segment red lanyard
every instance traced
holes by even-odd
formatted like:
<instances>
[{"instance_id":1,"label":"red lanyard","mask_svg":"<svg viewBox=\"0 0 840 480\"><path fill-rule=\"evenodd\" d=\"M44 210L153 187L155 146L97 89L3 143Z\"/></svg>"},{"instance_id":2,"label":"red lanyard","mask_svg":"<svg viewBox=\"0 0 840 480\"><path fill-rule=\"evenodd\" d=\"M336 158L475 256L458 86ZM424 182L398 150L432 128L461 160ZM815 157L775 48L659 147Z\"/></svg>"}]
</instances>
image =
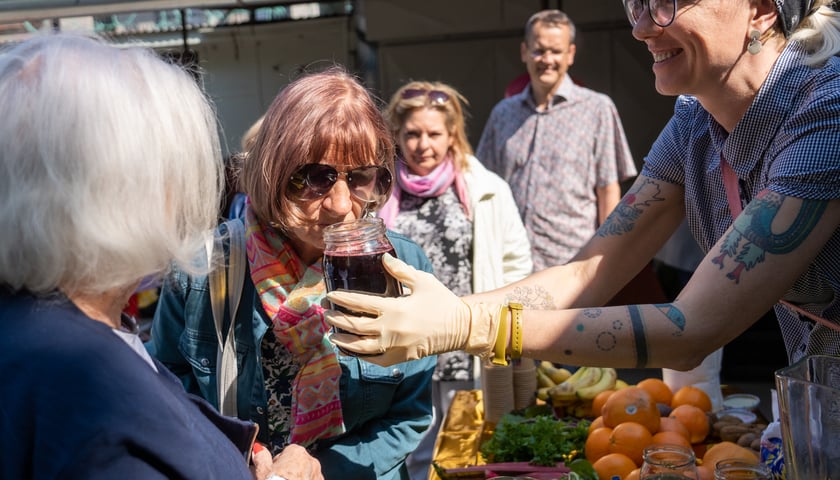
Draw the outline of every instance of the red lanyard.
<instances>
[{"instance_id":1,"label":"red lanyard","mask_svg":"<svg viewBox=\"0 0 840 480\"><path fill-rule=\"evenodd\" d=\"M743 209L741 203L740 192L737 175L725 159L721 152L720 159L720 165L730 212L734 223L735 219L739 216ZM840 326L824 318L820 317L784 300L778 302L814 321L834 330L840 332Z\"/></svg>"}]
</instances>

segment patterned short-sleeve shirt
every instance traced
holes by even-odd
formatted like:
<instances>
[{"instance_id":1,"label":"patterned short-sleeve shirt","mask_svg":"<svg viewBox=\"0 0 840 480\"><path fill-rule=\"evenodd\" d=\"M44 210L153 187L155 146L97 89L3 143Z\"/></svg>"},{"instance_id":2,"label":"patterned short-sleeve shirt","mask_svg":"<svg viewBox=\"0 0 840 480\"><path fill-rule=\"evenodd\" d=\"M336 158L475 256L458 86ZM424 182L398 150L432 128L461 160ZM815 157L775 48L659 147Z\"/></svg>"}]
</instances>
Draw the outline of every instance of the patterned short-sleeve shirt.
<instances>
[{"instance_id":1,"label":"patterned short-sleeve shirt","mask_svg":"<svg viewBox=\"0 0 840 480\"><path fill-rule=\"evenodd\" d=\"M535 271L567 262L594 233L598 225L596 187L601 187L633 177L637 173L620 119L614 104L608 96L574 84L568 75L555 93L551 106L539 112L529 89L504 100L495 106L483 132L476 154L487 167L498 174L509 183L530 239Z\"/></svg>"},{"instance_id":2,"label":"patterned short-sleeve shirt","mask_svg":"<svg viewBox=\"0 0 840 480\"><path fill-rule=\"evenodd\" d=\"M840 58L832 58L821 68L811 68L802 64L802 53L798 46L789 45L779 58L744 117L729 135L693 97L685 96L678 98L674 115L653 146L642 170L642 175L684 186L686 214L691 231L703 250L708 252L732 223L720 168L721 153L738 176L744 206L764 189L795 198L828 200L840 198ZM840 323L840 230L837 230L815 260L785 295L786 299L819 316ZM775 308L791 362L812 354L840 355L840 333L807 320L778 303Z\"/></svg>"}]
</instances>

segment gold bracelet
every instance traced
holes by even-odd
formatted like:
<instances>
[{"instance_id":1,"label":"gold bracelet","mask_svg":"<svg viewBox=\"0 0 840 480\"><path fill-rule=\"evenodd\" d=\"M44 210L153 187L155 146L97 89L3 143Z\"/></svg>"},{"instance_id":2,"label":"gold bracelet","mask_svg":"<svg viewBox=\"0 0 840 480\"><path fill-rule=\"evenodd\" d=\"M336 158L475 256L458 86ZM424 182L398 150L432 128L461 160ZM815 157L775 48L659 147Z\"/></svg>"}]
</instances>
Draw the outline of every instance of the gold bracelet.
<instances>
[{"instance_id":1,"label":"gold bracelet","mask_svg":"<svg viewBox=\"0 0 840 480\"><path fill-rule=\"evenodd\" d=\"M511 313L511 359L519 359L522 355L523 346L522 323L522 315L523 305L519 303L509 303L508 307Z\"/></svg>"},{"instance_id":2,"label":"gold bracelet","mask_svg":"<svg viewBox=\"0 0 840 480\"><path fill-rule=\"evenodd\" d=\"M506 354L507 340L507 330L508 332L507 322L509 307L505 305L501 307L501 311L499 319L499 325L496 339L494 347L494 355L491 360L492 364L502 366L507 366L508 362Z\"/></svg>"}]
</instances>

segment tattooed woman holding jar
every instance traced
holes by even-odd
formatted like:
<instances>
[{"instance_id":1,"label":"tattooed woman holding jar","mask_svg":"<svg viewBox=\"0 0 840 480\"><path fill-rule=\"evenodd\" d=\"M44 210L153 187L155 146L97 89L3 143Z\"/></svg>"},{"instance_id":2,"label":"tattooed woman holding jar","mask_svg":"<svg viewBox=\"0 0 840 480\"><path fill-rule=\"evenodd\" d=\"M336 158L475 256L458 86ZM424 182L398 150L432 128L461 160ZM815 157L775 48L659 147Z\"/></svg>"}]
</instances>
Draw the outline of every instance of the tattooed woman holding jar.
<instances>
[{"instance_id":1,"label":"tattooed woman holding jar","mask_svg":"<svg viewBox=\"0 0 840 480\"><path fill-rule=\"evenodd\" d=\"M459 299L428 276L416 272L389 258L385 265L413 289L411 297L383 300L339 291L329 296L334 303L379 315L376 320L330 312L328 321L360 335L335 335L332 340L348 350L380 354L376 361L388 363L448 349L465 349L480 355L505 358L522 355L570 364L688 369L744 331L771 307L775 309L791 363L811 354L840 355L840 155L840 58L840 15L835 1L709 0L698 2L623 0L636 39L645 43L652 56L656 88L662 95L678 95L674 115L648 153L642 173L614 211L580 253L567 264L544 270L501 290ZM684 217L706 256L678 297L668 304L599 307L633 277L671 235ZM424 309L422 330L412 324L420 318L418 304L434 305L434 312ZM524 303L525 311L502 309L505 303ZM532 310L534 297L549 308Z\"/></svg>"}]
</instances>

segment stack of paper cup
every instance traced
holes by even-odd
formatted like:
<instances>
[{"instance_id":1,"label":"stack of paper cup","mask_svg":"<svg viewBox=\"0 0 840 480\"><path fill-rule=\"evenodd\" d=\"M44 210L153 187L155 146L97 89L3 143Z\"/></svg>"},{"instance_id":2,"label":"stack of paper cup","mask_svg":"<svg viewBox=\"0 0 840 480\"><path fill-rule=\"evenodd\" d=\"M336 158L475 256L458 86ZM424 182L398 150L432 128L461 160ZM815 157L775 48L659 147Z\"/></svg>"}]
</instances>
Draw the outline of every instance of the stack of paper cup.
<instances>
[{"instance_id":1,"label":"stack of paper cup","mask_svg":"<svg viewBox=\"0 0 840 480\"><path fill-rule=\"evenodd\" d=\"M523 358L513 361L513 375L514 409L522 409L535 404L537 387L536 364L533 359Z\"/></svg>"},{"instance_id":2,"label":"stack of paper cup","mask_svg":"<svg viewBox=\"0 0 840 480\"><path fill-rule=\"evenodd\" d=\"M485 421L495 424L499 422L504 414L511 412L515 408L515 404L513 382L513 369L512 365L502 366L492 364L488 362L482 365L482 390L484 402L485 417Z\"/></svg>"}]
</instances>

